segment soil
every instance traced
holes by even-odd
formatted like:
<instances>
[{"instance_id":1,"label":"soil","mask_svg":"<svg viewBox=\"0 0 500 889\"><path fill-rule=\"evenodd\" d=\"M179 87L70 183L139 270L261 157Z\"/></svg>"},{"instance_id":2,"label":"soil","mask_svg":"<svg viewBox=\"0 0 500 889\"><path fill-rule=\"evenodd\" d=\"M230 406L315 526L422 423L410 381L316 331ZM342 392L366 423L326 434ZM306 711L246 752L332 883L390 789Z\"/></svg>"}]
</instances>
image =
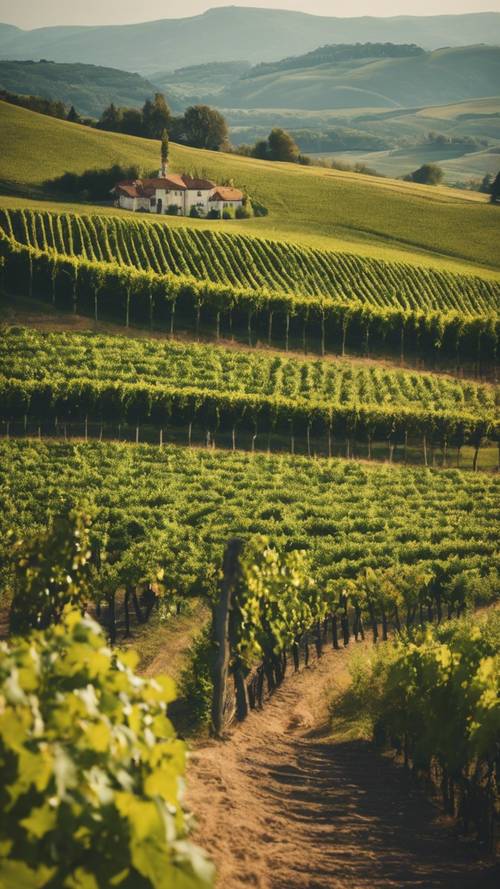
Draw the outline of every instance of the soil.
<instances>
[{"instance_id":1,"label":"soil","mask_svg":"<svg viewBox=\"0 0 500 889\"><path fill-rule=\"evenodd\" d=\"M381 755L367 739L348 740L343 726L327 713L331 700L348 682L348 651L327 652L318 663L287 679L261 712L254 712L222 742L206 741L195 746L189 768L188 804L198 819L194 838L211 853L218 871L217 889L398 889L405 886L421 889L489 889L499 885L500 869L480 852L474 842L459 838L455 824L448 820L388 755Z\"/></svg>"}]
</instances>

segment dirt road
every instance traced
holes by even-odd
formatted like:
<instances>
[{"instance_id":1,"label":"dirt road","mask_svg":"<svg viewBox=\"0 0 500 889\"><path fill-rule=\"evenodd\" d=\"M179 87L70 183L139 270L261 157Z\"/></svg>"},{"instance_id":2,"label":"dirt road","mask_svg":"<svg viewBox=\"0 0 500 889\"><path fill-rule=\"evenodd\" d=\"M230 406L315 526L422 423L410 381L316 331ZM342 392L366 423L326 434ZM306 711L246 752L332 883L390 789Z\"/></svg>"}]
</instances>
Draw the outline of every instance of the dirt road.
<instances>
[{"instance_id":1,"label":"dirt road","mask_svg":"<svg viewBox=\"0 0 500 889\"><path fill-rule=\"evenodd\" d=\"M299 675L289 678L261 713L254 713L222 743L208 742L196 748L190 766L189 803L198 820L197 841L211 852L218 869L218 889L395 889L402 886L423 889L489 889L499 885L500 871L479 858L476 848L457 839L452 825L444 822L436 808L416 789L408 785L403 770L378 753L368 741L347 741L329 724L327 707L335 688L346 684L348 651L328 652L321 661Z\"/></svg>"}]
</instances>

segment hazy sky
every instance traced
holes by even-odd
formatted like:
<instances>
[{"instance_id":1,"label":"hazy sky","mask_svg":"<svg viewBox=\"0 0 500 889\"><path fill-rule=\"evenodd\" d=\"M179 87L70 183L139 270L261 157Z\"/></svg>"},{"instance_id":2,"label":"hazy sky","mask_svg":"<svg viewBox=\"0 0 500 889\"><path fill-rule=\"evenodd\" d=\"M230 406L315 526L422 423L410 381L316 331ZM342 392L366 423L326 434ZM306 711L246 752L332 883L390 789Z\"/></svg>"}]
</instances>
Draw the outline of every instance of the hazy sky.
<instances>
[{"instance_id":1,"label":"hazy sky","mask_svg":"<svg viewBox=\"0 0 500 889\"><path fill-rule=\"evenodd\" d=\"M0 20L24 28L32 28L60 24L115 24L196 15L211 7L232 5L292 9L321 15L348 16L375 15L379 16L440 14L488 11L500 11L500 0L349 0L349 4L340 0L245 0L169 0L143 0L138 5L137 0L88 0L84 3L72 3L67 0L0 0Z\"/></svg>"}]
</instances>

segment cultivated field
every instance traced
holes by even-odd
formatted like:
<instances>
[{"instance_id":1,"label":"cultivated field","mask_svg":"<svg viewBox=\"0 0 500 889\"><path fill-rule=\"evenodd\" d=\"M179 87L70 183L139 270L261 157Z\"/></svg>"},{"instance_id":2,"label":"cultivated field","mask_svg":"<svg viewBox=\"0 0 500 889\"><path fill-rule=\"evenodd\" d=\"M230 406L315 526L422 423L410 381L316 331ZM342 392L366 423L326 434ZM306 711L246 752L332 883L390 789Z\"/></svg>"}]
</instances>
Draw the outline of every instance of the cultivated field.
<instances>
[{"instance_id":1,"label":"cultivated field","mask_svg":"<svg viewBox=\"0 0 500 889\"><path fill-rule=\"evenodd\" d=\"M234 181L270 209L267 218L215 221L151 217L54 199L44 182L65 172L136 162L148 171L157 167L157 143L98 131L0 104L0 298L0 634L10 640L0 648L0 758L0 802L10 813L0 833L0 885L48 888L120 885L153 889L212 889L213 865L190 842L191 825L182 795L187 737L191 747L189 804L197 818L197 839L217 866L219 889L308 889L326 886L385 889L412 881L442 889L494 886L500 810L498 792L498 474L499 210L478 195L172 146L172 167ZM458 828L470 835L467 845L457 842Z\"/></svg>"}]
</instances>

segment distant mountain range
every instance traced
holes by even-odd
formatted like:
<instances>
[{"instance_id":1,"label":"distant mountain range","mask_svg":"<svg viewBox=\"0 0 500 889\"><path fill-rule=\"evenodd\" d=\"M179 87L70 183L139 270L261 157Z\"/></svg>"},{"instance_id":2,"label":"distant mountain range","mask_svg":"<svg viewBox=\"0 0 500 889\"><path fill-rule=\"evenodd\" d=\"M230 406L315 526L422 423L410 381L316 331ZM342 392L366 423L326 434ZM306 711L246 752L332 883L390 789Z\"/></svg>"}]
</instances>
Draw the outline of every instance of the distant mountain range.
<instances>
[{"instance_id":1,"label":"distant mountain range","mask_svg":"<svg viewBox=\"0 0 500 889\"><path fill-rule=\"evenodd\" d=\"M368 47L329 47L324 47L316 53L286 60L274 65L260 65L245 73L216 96L217 106L229 108L271 108L321 110L347 108L396 108L446 104L473 98L493 96L500 94L500 47L470 46L423 52L414 47L391 47L393 57L387 57L386 45L380 44Z\"/></svg>"},{"instance_id":2,"label":"distant mountain range","mask_svg":"<svg viewBox=\"0 0 500 889\"><path fill-rule=\"evenodd\" d=\"M104 108L112 102L119 106L134 107L142 106L146 98L151 97L157 88L142 76L111 68L77 63L71 64L65 63L22 61L0 61L0 88L15 93L26 95L36 95L48 99L60 100L69 106L73 105L81 115L98 118Z\"/></svg>"},{"instance_id":3,"label":"distant mountain range","mask_svg":"<svg viewBox=\"0 0 500 889\"><path fill-rule=\"evenodd\" d=\"M60 62L80 62L119 68L147 75L157 72L198 64L244 59L253 64L305 53L327 43L385 42L416 44L427 49L483 43L500 44L500 13L475 13L463 15L380 18L365 17L347 18L321 17L293 11L224 6L190 18L172 19L129 25L87 27L79 26L51 27L25 31L8 24L0 24L0 59L47 59Z\"/></svg>"}]
</instances>

